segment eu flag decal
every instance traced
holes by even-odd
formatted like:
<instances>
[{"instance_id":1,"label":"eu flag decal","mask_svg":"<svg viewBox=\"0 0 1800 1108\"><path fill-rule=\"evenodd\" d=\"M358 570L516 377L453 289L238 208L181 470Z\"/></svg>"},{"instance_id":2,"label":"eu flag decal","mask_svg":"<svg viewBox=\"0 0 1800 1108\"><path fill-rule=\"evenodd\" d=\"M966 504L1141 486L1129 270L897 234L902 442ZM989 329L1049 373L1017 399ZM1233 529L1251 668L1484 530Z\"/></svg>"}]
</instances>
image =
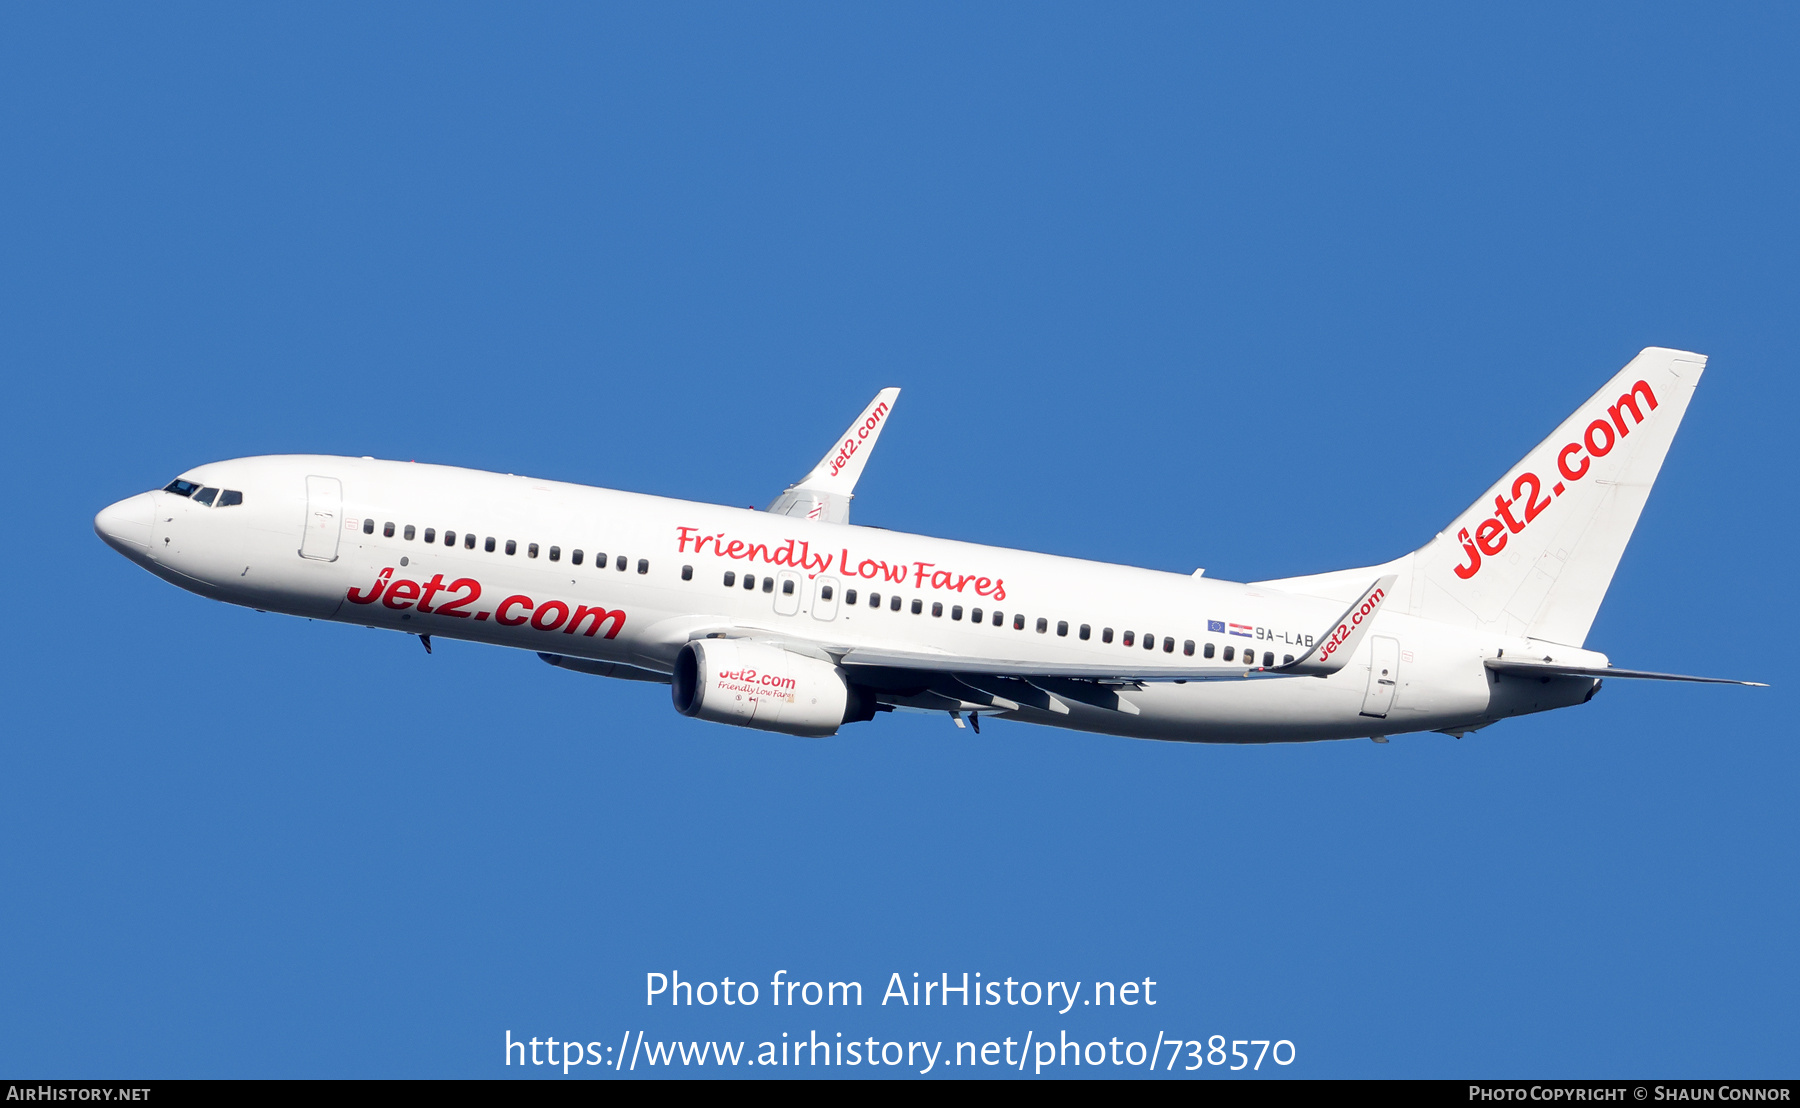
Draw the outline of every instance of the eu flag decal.
<instances>
[{"instance_id":1,"label":"eu flag decal","mask_svg":"<svg viewBox=\"0 0 1800 1108\"><path fill-rule=\"evenodd\" d=\"M1210 633L1225 633L1225 625L1223 621L1207 620L1207 631Z\"/></svg>"}]
</instances>

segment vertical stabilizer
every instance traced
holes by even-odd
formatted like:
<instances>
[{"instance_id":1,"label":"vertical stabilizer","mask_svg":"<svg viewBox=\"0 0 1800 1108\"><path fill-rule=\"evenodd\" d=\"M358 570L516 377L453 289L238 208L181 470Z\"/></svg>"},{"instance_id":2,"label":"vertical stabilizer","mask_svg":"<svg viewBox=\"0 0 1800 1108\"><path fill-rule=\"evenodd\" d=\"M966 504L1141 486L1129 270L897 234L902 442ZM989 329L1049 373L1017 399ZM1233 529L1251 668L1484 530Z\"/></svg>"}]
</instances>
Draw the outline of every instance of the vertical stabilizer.
<instances>
[{"instance_id":1,"label":"vertical stabilizer","mask_svg":"<svg viewBox=\"0 0 1800 1108\"><path fill-rule=\"evenodd\" d=\"M1394 609L1451 624L1578 646L1584 642L1706 364L1704 355L1662 348L1646 348L1424 548L1386 565L1266 582L1273 587L1330 597L1353 596L1375 573L1398 573Z\"/></svg>"}]
</instances>

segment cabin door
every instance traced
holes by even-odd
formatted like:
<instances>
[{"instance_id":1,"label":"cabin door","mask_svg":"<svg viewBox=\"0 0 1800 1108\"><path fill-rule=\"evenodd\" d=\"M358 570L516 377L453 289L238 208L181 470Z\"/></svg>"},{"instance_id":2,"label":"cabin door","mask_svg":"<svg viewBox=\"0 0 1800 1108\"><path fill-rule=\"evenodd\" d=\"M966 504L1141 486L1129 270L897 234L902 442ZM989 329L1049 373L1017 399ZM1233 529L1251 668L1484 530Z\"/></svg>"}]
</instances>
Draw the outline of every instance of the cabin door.
<instances>
[{"instance_id":1,"label":"cabin door","mask_svg":"<svg viewBox=\"0 0 1800 1108\"><path fill-rule=\"evenodd\" d=\"M1360 715L1385 719L1392 706L1397 686L1400 649L1397 639L1382 636L1371 636L1370 676Z\"/></svg>"},{"instance_id":2,"label":"cabin door","mask_svg":"<svg viewBox=\"0 0 1800 1108\"><path fill-rule=\"evenodd\" d=\"M300 557L327 562L336 561L342 526L341 482L336 478L310 475L306 477L307 511Z\"/></svg>"}]
</instances>

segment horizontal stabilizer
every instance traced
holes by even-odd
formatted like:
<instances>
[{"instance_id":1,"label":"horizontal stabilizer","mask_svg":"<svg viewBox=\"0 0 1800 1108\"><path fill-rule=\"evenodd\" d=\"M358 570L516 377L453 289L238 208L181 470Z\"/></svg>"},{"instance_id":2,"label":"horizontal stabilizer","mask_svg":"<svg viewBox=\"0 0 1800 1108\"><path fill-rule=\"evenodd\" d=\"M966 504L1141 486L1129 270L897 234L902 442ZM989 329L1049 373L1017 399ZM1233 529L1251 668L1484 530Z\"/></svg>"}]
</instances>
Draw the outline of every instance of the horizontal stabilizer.
<instances>
[{"instance_id":1,"label":"horizontal stabilizer","mask_svg":"<svg viewBox=\"0 0 1800 1108\"><path fill-rule=\"evenodd\" d=\"M1278 672L1326 677L1343 668L1354 654L1361 640L1373 624L1375 616L1393 589L1397 575L1390 574L1381 577L1371 584L1317 640L1311 650L1294 662L1273 669Z\"/></svg>"},{"instance_id":2,"label":"horizontal stabilizer","mask_svg":"<svg viewBox=\"0 0 1800 1108\"><path fill-rule=\"evenodd\" d=\"M1500 659L1484 659L1487 668L1496 672L1513 676L1528 676L1546 678L1563 676L1572 677L1642 679L1703 683L1733 684L1754 687L1769 687L1766 683L1743 680L1684 675L1606 667L1585 667Z\"/></svg>"}]
</instances>

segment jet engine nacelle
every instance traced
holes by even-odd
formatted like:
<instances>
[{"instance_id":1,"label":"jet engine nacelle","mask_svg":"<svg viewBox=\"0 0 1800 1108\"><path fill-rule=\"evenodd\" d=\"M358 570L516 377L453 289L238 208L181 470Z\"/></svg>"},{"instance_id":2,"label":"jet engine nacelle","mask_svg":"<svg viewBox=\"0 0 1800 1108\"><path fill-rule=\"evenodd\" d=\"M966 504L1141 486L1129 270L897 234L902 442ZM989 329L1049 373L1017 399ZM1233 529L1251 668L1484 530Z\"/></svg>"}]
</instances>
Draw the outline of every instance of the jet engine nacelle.
<instances>
[{"instance_id":1,"label":"jet engine nacelle","mask_svg":"<svg viewBox=\"0 0 1800 1108\"><path fill-rule=\"evenodd\" d=\"M704 639L686 643L677 654L671 685L674 706L683 716L807 737L830 737L848 720L869 718L858 695L835 665L763 643L737 639Z\"/></svg>"}]
</instances>

